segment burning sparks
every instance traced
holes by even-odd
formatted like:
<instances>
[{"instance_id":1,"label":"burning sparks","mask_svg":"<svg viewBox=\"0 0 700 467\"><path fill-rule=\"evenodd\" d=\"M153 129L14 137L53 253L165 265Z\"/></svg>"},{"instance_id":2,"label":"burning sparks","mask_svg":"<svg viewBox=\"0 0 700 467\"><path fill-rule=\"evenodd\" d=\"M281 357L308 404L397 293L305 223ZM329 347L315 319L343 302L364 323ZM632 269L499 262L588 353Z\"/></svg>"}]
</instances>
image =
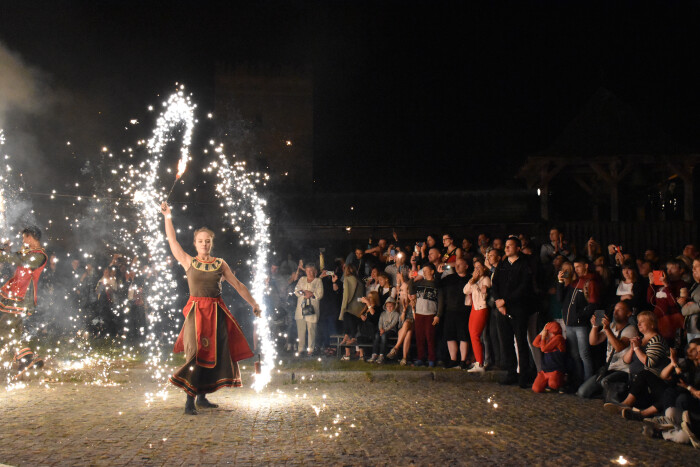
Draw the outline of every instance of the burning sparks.
<instances>
[{"instance_id":1,"label":"burning sparks","mask_svg":"<svg viewBox=\"0 0 700 467\"><path fill-rule=\"evenodd\" d=\"M262 357L261 372L254 375L254 388L258 393L270 382L275 363L276 350L270 329L271 318L267 312L264 298L267 276L267 263L270 242L269 229L269 219L265 213L266 201L257 194L256 185L270 178L266 175L246 171L244 162L237 162L232 166L222 153L218 160L211 163L207 171L215 170L219 181L216 186L216 195L224 200L222 204L227 210L228 221L235 232L242 232L240 243L252 246L256 251L254 261L250 262L253 269L253 281L251 293L261 308L261 316L255 320L256 333L260 341ZM243 228L252 222L252 236Z\"/></svg>"},{"instance_id":2,"label":"burning sparks","mask_svg":"<svg viewBox=\"0 0 700 467\"><path fill-rule=\"evenodd\" d=\"M147 144L149 159L136 166L130 165L121 181L123 195L132 199L132 206L138 210L137 226L130 225L121 228L121 236L135 258L150 258L156 271L145 271L146 275L150 276L149 283L147 326L148 331L144 345L148 352L147 363L154 379L162 381L168 373L164 365L165 356L169 355L171 347L175 340L179 321L176 317L178 311L174 307L177 295L173 293L174 278L168 266L166 244L161 225L160 200L166 199L164 188L157 183L161 180L160 166L166 144L174 140L173 134L176 129L184 127L181 131L180 158L178 178L185 169L189 155L189 149L195 124L194 111L196 107L184 93L184 86L180 86L179 90L173 94L163 104L164 109L158 118L153 134Z\"/></svg>"}]
</instances>

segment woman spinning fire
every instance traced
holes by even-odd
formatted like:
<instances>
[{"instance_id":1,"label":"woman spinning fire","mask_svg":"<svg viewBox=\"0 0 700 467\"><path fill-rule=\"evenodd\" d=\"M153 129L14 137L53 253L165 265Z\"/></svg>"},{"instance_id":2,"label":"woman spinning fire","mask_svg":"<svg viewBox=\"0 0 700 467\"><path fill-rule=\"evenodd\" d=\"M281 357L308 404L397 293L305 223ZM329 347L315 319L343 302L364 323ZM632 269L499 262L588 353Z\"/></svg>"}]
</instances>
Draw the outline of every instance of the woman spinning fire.
<instances>
[{"instance_id":1,"label":"woman spinning fire","mask_svg":"<svg viewBox=\"0 0 700 467\"><path fill-rule=\"evenodd\" d=\"M207 400L206 394L214 392L223 387L238 387L242 385L238 361L252 357L252 352L238 324L221 298L221 284L224 279L251 305L256 316L260 316L260 308L246 287L235 276L225 261L210 255L215 233L205 227L194 231L194 243L197 253L195 257L188 255L177 241L169 206L164 201L160 208L165 220L165 231L172 254L186 271L190 295L183 312L185 319L182 329L174 347L174 353L185 352L186 363L170 377L170 382L184 390L187 395L185 414L197 415L197 408L214 408L218 406Z\"/></svg>"}]
</instances>

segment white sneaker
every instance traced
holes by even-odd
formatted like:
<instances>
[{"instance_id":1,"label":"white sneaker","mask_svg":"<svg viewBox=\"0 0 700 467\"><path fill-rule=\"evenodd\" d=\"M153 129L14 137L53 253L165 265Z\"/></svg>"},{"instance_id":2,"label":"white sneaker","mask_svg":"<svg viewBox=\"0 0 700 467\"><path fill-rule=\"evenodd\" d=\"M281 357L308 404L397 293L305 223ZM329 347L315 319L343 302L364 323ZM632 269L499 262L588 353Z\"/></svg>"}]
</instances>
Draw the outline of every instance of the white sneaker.
<instances>
[{"instance_id":1,"label":"white sneaker","mask_svg":"<svg viewBox=\"0 0 700 467\"><path fill-rule=\"evenodd\" d=\"M687 434L692 445L696 449L700 449L700 442L695 434L692 429L690 423L690 419L688 411L684 411L682 415L682 420L681 427L683 431Z\"/></svg>"},{"instance_id":2,"label":"white sneaker","mask_svg":"<svg viewBox=\"0 0 700 467\"><path fill-rule=\"evenodd\" d=\"M372 354L372 356L366 361L369 363L374 363L377 359L377 354Z\"/></svg>"},{"instance_id":3,"label":"white sneaker","mask_svg":"<svg viewBox=\"0 0 700 467\"><path fill-rule=\"evenodd\" d=\"M377 364L383 364L385 359L384 355L382 355L380 354L376 361Z\"/></svg>"},{"instance_id":4,"label":"white sneaker","mask_svg":"<svg viewBox=\"0 0 700 467\"><path fill-rule=\"evenodd\" d=\"M473 373L481 373L485 372L485 369L483 365L477 362L473 364L472 368L471 368L466 372Z\"/></svg>"}]
</instances>

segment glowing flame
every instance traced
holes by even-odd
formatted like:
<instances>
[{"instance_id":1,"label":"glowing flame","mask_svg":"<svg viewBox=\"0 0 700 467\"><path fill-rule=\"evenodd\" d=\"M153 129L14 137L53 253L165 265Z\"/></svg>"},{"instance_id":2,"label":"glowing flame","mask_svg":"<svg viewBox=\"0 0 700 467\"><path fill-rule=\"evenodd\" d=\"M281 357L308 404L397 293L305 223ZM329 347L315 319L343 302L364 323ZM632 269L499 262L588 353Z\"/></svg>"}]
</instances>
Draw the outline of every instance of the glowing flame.
<instances>
[{"instance_id":1,"label":"glowing flame","mask_svg":"<svg viewBox=\"0 0 700 467\"><path fill-rule=\"evenodd\" d=\"M183 175L186 170L187 166L187 156L185 155L186 156L179 160L178 165L178 170L176 175L176 179L178 179Z\"/></svg>"}]
</instances>

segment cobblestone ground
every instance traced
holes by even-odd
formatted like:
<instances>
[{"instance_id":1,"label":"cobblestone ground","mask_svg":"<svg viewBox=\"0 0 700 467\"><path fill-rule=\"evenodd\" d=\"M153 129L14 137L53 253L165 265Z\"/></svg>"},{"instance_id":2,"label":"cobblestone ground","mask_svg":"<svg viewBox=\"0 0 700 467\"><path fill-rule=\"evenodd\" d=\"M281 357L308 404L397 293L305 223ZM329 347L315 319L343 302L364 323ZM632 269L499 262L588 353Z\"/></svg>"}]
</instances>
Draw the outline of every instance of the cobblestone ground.
<instances>
[{"instance_id":1,"label":"cobblestone ground","mask_svg":"<svg viewBox=\"0 0 700 467\"><path fill-rule=\"evenodd\" d=\"M643 438L641 424L603 413L601 401L582 401L571 395L537 394L514 387L503 387L478 376L455 372L414 372L297 374L293 383L289 374L282 374L260 395L249 389L224 389L209 397L222 406L218 409L203 410L195 417L183 415L184 394L172 388L167 399L146 404L144 394L159 388L134 370L131 377L118 386L108 387L66 383L41 387L34 382L24 389L1 393L0 463L15 465L199 465L231 464L350 465L576 465L607 464L623 455L632 465L698 465L698 451L668 442Z\"/></svg>"}]
</instances>

